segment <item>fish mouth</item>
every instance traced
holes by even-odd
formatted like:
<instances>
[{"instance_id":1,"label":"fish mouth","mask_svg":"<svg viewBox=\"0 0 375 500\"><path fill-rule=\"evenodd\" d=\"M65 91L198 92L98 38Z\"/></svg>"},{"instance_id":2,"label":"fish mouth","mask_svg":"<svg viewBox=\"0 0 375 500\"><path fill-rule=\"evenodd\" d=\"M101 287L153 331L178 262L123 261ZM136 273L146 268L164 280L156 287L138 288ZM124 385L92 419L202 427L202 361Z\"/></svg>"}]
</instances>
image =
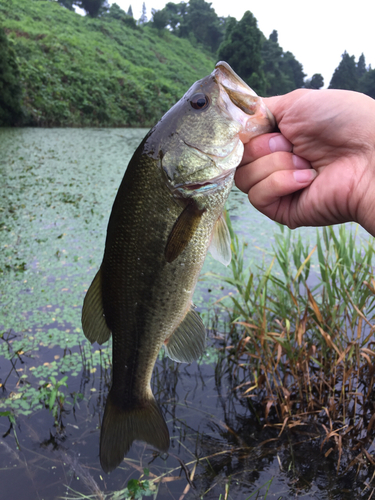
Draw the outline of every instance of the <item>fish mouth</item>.
<instances>
[{"instance_id":1,"label":"fish mouth","mask_svg":"<svg viewBox=\"0 0 375 500\"><path fill-rule=\"evenodd\" d=\"M221 61L216 64L213 74L221 89L221 96L224 106L228 114L243 127L239 135L240 140L245 144L254 136L273 131L276 127L276 120L263 101L232 69L227 62Z\"/></svg>"},{"instance_id":2,"label":"fish mouth","mask_svg":"<svg viewBox=\"0 0 375 500\"><path fill-rule=\"evenodd\" d=\"M198 194L210 194L215 191L233 174L234 174L235 168L225 171L216 177L207 180L197 181L178 186L173 190L175 195L180 196L184 198L190 198Z\"/></svg>"}]
</instances>

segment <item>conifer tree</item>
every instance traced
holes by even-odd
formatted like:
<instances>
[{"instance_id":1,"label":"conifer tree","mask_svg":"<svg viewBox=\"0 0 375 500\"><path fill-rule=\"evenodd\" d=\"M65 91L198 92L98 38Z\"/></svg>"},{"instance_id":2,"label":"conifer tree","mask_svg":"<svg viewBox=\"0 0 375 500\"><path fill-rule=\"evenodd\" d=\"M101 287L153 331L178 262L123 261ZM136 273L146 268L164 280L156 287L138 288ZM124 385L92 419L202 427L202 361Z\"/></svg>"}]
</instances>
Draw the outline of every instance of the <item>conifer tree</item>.
<instances>
[{"instance_id":1,"label":"conifer tree","mask_svg":"<svg viewBox=\"0 0 375 500\"><path fill-rule=\"evenodd\" d=\"M220 44L223 37L223 31L220 25L220 21L211 3L209 3L204 0L189 0L185 12L182 11L182 19L179 26L178 33L179 36L185 38L193 39L212 52L216 52Z\"/></svg>"},{"instance_id":2,"label":"conifer tree","mask_svg":"<svg viewBox=\"0 0 375 500\"><path fill-rule=\"evenodd\" d=\"M358 90L375 99L375 69L371 69L371 66L362 77L359 83L359 88Z\"/></svg>"},{"instance_id":3,"label":"conifer tree","mask_svg":"<svg viewBox=\"0 0 375 500\"><path fill-rule=\"evenodd\" d=\"M362 53L356 65L357 71L357 76L359 80L365 75L367 71L366 67L365 58L364 54Z\"/></svg>"},{"instance_id":4,"label":"conifer tree","mask_svg":"<svg viewBox=\"0 0 375 500\"><path fill-rule=\"evenodd\" d=\"M260 95L264 95L266 84L264 73L262 69L262 61L261 52L263 36L257 25L257 21L251 12L247 11L239 22L234 27L231 23L229 27L231 31L220 46L218 52L218 58L227 61L240 76Z\"/></svg>"},{"instance_id":5,"label":"conifer tree","mask_svg":"<svg viewBox=\"0 0 375 500\"><path fill-rule=\"evenodd\" d=\"M332 89L358 90L358 82L357 67L355 61L355 57L350 55L345 51L342 55L342 59L339 65L335 70L330 83L329 88Z\"/></svg>"},{"instance_id":6,"label":"conifer tree","mask_svg":"<svg viewBox=\"0 0 375 500\"><path fill-rule=\"evenodd\" d=\"M139 24L141 25L146 23L147 21L147 12L145 2L143 2L142 9L142 14L139 20Z\"/></svg>"},{"instance_id":7,"label":"conifer tree","mask_svg":"<svg viewBox=\"0 0 375 500\"><path fill-rule=\"evenodd\" d=\"M263 61L262 68L264 72L266 80L266 95L284 94L304 85L304 75L302 64L298 62L293 54L290 51L284 52L278 41L278 34L276 30L273 30L268 39L264 40L261 53Z\"/></svg>"}]
</instances>

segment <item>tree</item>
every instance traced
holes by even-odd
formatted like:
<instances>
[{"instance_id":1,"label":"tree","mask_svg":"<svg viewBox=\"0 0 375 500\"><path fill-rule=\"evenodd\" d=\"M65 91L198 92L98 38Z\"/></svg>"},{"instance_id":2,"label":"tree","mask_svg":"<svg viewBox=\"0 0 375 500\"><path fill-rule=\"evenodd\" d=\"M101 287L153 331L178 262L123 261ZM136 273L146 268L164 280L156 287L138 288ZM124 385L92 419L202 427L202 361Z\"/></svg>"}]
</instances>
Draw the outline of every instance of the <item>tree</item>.
<instances>
[{"instance_id":1,"label":"tree","mask_svg":"<svg viewBox=\"0 0 375 500\"><path fill-rule=\"evenodd\" d=\"M356 71L358 79L359 80L365 75L367 71L366 67L365 58L364 54L362 53L356 65L357 71Z\"/></svg>"},{"instance_id":2,"label":"tree","mask_svg":"<svg viewBox=\"0 0 375 500\"><path fill-rule=\"evenodd\" d=\"M309 79L305 80L305 85L304 83L305 88L315 89L319 89L324 86L324 79L322 75L320 74L314 74L311 79Z\"/></svg>"},{"instance_id":3,"label":"tree","mask_svg":"<svg viewBox=\"0 0 375 500\"><path fill-rule=\"evenodd\" d=\"M227 61L234 69L257 93L264 94L266 86L266 82L262 66L261 50L264 37L259 29L257 25L257 21L251 12L247 11L239 22L234 25L231 23L227 28L231 32L225 34L225 38L218 51L218 58Z\"/></svg>"},{"instance_id":4,"label":"tree","mask_svg":"<svg viewBox=\"0 0 375 500\"><path fill-rule=\"evenodd\" d=\"M154 13L153 21L155 25L166 27L174 34L182 38L187 38L194 44L198 43L215 54L223 38L225 30L225 24L226 20L218 17L215 11L211 6L212 4L208 3L204 0L190 0L189 3L181 2L177 4L170 2L161 10Z\"/></svg>"},{"instance_id":5,"label":"tree","mask_svg":"<svg viewBox=\"0 0 375 500\"><path fill-rule=\"evenodd\" d=\"M143 2L142 9L142 13L138 23L141 25L146 23L147 21L147 12L145 2Z\"/></svg>"},{"instance_id":6,"label":"tree","mask_svg":"<svg viewBox=\"0 0 375 500\"><path fill-rule=\"evenodd\" d=\"M362 77L359 84L359 88L358 90L375 99L375 69L368 69L370 70L366 70L366 72Z\"/></svg>"},{"instance_id":7,"label":"tree","mask_svg":"<svg viewBox=\"0 0 375 500\"><path fill-rule=\"evenodd\" d=\"M213 4L205 2L205 0L190 0L187 5L186 10L182 12L178 33L179 37L187 38L195 40L202 45L207 48L212 52L216 52L220 44L223 37L224 31L221 26L220 20L215 11L211 6Z\"/></svg>"},{"instance_id":8,"label":"tree","mask_svg":"<svg viewBox=\"0 0 375 500\"><path fill-rule=\"evenodd\" d=\"M269 37L269 39L271 42L278 43L278 32L275 30L273 30Z\"/></svg>"},{"instance_id":9,"label":"tree","mask_svg":"<svg viewBox=\"0 0 375 500\"><path fill-rule=\"evenodd\" d=\"M69 10L74 11L74 0L58 0L58 3Z\"/></svg>"},{"instance_id":10,"label":"tree","mask_svg":"<svg viewBox=\"0 0 375 500\"><path fill-rule=\"evenodd\" d=\"M278 36L277 31L274 30L271 34L268 39L264 39L262 44L261 55L263 62L262 68L264 72L266 80L265 95L276 95L285 93L284 89L289 86L284 82L286 76L282 74L281 63L283 53L282 49L278 43Z\"/></svg>"},{"instance_id":11,"label":"tree","mask_svg":"<svg viewBox=\"0 0 375 500\"><path fill-rule=\"evenodd\" d=\"M303 67L301 63L297 61L294 55L289 51L288 51L283 54L282 63L282 70L289 78L292 84L293 88L292 90L303 87L305 75L303 71Z\"/></svg>"},{"instance_id":12,"label":"tree","mask_svg":"<svg viewBox=\"0 0 375 500\"><path fill-rule=\"evenodd\" d=\"M355 61L355 57L350 55L345 51L342 55L342 59L339 65L335 70L328 88L333 89L358 90L358 82L357 67Z\"/></svg>"},{"instance_id":13,"label":"tree","mask_svg":"<svg viewBox=\"0 0 375 500\"><path fill-rule=\"evenodd\" d=\"M264 39L261 54L264 63L262 67L266 80L266 95L284 94L304 85L304 75L302 64L297 61L292 53L288 51L285 53L278 43L278 34L276 30L273 30L268 39Z\"/></svg>"},{"instance_id":14,"label":"tree","mask_svg":"<svg viewBox=\"0 0 375 500\"><path fill-rule=\"evenodd\" d=\"M162 10L158 11L166 14L167 22L166 27L168 27L173 34L179 36L179 29L180 25L184 18L187 14L187 5L184 1L177 4L172 2L168 2Z\"/></svg>"},{"instance_id":15,"label":"tree","mask_svg":"<svg viewBox=\"0 0 375 500\"><path fill-rule=\"evenodd\" d=\"M134 17L133 15L132 6L130 5L128 9L127 14L129 16Z\"/></svg>"},{"instance_id":16,"label":"tree","mask_svg":"<svg viewBox=\"0 0 375 500\"><path fill-rule=\"evenodd\" d=\"M127 15L121 8L117 3L112 3L109 8L108 13L108 17L121 20L122 19L126 17L127 17Z\"/></svg>"},{"instance_id":17,"label":"tree","mask_svg":"<svg viewBox=\"0 0 375 500\"><path fill-rule=\"evenodd\" d=\"M103 14L104 17L109 18L116 19L121 21L126 25L132 28L136 28L136 23L133 17L127 14L120 8L118 4L114 3L112 3L108 11Z\"/></svg>"},{"instance_id":18,"label":"tree","mask_svg":"<svg viewBox=\"0 0 375 500\"><path fill-rule=\"evenodd\" d=\"M10 45L4 30L0 26L0 126L17 124L22 118L21 101L22 91L20 81L20 74L16 59L16 55L13 49Z\"/></svg>"},{"instance_id":19,"label":"tree","mask_svg":"<svg viewBox=\"0 0 375 500\"><path fill-rule=\"evenodd\" d=\"M168 25L168 14L166 10L165 9L159 10L152 9L152 22L155 28L161 31Z\"/></svg>"},{"instance_id":20,"label":"tree","mask_svg":"<svg viewBox=\"0 0 375 500\"><path fill-rule=\"evenodd\" d=\"M225 17L223 21L223 25L224 33L223 42L230 40L231 34L234 28L236 27L237 23L237 19L233 17L229 16L226 19Z\"/></svg>"},{"instance_id":21,"label":"tree","mask_svg":"<svg viewBox=\"0 0 375 500\"><path fill-rule=\"evenodd\" d=\"M109 6L107 0L73 0L73 3L79 7L85 10L87 14L91 17L97 17L101 14L109 9Z\"/></svg>"}]
</instances>

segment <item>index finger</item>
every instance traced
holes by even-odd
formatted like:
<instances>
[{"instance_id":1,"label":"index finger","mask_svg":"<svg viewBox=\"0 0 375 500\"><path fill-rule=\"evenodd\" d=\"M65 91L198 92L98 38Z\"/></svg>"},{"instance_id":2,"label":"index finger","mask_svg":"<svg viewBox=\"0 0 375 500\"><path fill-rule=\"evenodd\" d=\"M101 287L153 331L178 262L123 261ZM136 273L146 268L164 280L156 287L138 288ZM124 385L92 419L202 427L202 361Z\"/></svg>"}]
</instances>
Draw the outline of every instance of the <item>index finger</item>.
<instances>
[{"instance_id":1,"label":"index finger","mask_svg":"<svg viewBox=\"0 0 375 500\"><path fill-rule=\"evenodd\" d=\"M264 134L257 136L244 145L244 152L242 160L239 166L241 166L252 162L262 157L278 151L292 152L293 147L292 143L285 138L282 134L275 132L274 133Z\"/></svg>"}]
</instances>

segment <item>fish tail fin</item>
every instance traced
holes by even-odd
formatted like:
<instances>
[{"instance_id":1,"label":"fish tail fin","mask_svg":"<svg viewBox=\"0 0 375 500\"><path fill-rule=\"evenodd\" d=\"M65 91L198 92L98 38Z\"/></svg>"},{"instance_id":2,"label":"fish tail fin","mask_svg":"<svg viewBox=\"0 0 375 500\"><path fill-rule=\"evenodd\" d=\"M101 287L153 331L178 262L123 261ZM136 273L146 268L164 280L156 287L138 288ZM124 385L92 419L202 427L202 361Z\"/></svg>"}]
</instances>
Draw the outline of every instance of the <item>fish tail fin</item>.
<instances>
[{"instance_id":1,"label":"fish tail fin","mask_svg":"<svg viewBox=\"0 0 375 500\"><path fill-rule=\"evenodd\" d=\"M100 443L100 460L103 470L108 473L115 469L121 462L128 451L133 441L138 440L144 441L149 444L164 452L168 451L169 447L169 433L166 423L152 394L149 395L146 400L131 408L125 409L114 403L110 390L107 400L101 428Z\"/></svg>"}]
</instances>

